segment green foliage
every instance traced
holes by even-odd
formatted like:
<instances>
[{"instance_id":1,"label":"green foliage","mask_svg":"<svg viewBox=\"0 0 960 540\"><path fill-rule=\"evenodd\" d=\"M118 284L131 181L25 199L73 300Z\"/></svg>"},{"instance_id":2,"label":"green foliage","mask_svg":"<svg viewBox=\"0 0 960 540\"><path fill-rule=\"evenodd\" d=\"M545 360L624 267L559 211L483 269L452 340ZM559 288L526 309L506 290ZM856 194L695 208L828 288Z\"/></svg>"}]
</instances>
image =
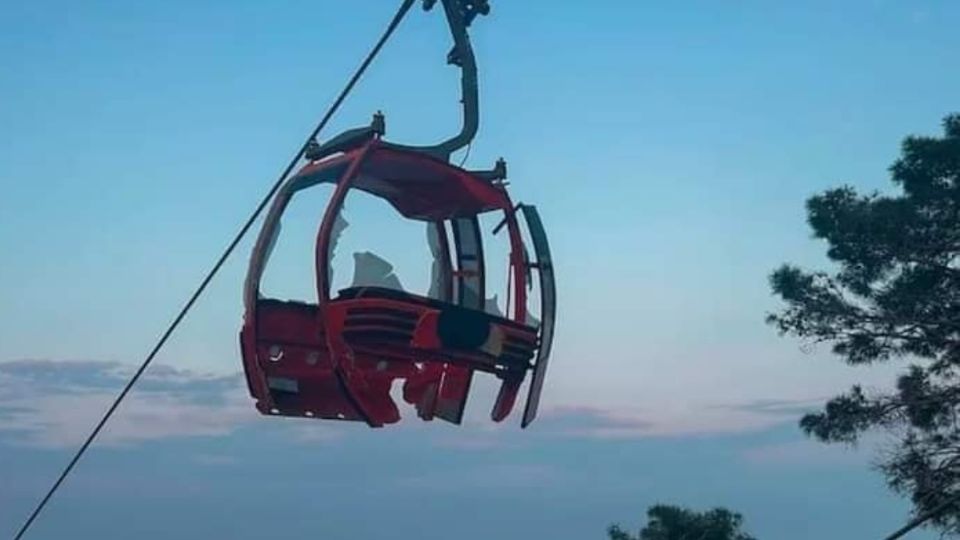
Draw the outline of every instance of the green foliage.
<instances>
[{"instance_id":1,"label":"green foliage","mask_svg":"<svg viewBox=\"0 0 960 540\"><path fill-rule=\"evenodd\" d=\"M868 430L887 429L899 435L899 444L884 456L880 467L894 490L910 494L918 512L923 512L960 493L960 426L957 421L957 409L960 404L960 151L960 114L944 118L944 137L908 137L903 141L901 157L890 167L892 179L902 192L896 196L860 195L851 187L840 187L813 197L807 202L808 221L816 238L827 241L827 255L836 265L835 272L810 272L785 264L771 275L772 290L787 304L783 310L767 318L781 333L827 344L850 365L864 365L896 358L909 358L915 363L898 379L895 392L869 394L858 386L828 402L822 412L805 416L799 424L806 433L826 442L854 443ZM935 523L946 531L960 531L960 509L939 517Z\"/></svg>"},{"instance_id":2,"label":"green foliage","mask_svg":"<svg viewBox=\"0 0 960 540\"><path fill-rule=\"evenodd\" d=\"M607 530L609 540L756 540L741 530L743 520L741 515L722 508L717 508L704 512L698 512L672 505L654 505L647 510L648 523L636 537L625 531L618 525L611 525Z\"/></svg>"}]
</instances>

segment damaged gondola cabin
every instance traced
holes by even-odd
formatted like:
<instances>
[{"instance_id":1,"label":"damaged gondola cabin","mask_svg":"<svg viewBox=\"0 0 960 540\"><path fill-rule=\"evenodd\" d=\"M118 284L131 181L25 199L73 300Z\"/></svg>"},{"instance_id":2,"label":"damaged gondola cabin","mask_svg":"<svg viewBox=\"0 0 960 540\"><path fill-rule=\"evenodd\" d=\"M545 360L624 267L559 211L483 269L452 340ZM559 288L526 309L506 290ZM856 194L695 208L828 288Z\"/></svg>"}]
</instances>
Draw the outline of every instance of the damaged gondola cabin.
<instances>
[{"instance_id":1,"label":"damaged gondola cabin","mask_svg":"<svg viewBox=\"0 0 960 540\"><path fill-rule=\"evenodd\" d=\"M265 414L365 422L373 428L397 422L401 416L390 390L399 381L403 400L414 406L421 419L461 423L473 376L483 373L501 380L490 417L499 422L509 416L524 381L530 378L522 424L525 428L536 416L553 338L556 303L553 267L544 227L535 206L512 203L505 184L506 166L502 160L491 170L473 172L451 164L448 157L471 142L477 128L476 68L466 29L476 15L488 11L485 2L441 1L455 42L448 60L462 69L463 130L453 138L433 146L406 146L384 141L384 118L378 114L370 127L351 130L305 151L306 163L282 185L273 202L251 255L245 287L245 316L240 338L245 376L258 410ZM427 295L415 295L390 284L390 265L371 254L359 254L353 287L331 291L332 246L345 225L340 213L349 190L359 190L385 201L405 219L425 223L433 259L433 280ZM335 186L320 223L315 242L316 302L306 303L263 297L259 284L278 234L280 219L292 198L302 191L324 184ZM505 234L509 241L509 272L506 313L492 313L486 308L484 234ZM540 321L530 317L527 306L529 285L533 279L539 280ZM495 212L502 220L493 231L481 231L478 216ZM378 278L359 278L365 272Z\"/></svg>"}]
</instances>

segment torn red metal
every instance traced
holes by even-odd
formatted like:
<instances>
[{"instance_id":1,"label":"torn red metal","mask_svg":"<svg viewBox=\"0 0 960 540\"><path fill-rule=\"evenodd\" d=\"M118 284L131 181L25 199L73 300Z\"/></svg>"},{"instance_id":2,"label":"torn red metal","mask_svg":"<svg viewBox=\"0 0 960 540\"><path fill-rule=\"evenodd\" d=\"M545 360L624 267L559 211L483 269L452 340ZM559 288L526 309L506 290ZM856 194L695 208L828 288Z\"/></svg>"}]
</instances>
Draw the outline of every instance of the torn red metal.
<instances>
[{"instance_id":1,"label":"torn red metal","mask_svg":"<svg viewBox=\"0 0 960 540\"><path fill-rule=\"evenodd\" d=\"M265 414L365 422L374 428L399 421L400 412L389 391L400 380L403 400L416 408L419 418L461 423L474 375L488 373L502 381L491 415L496 422L508 417L528 372L533 373L522 426L528 425L535 417L552 339L555 308L552 269L546 237L533 206L513 205L502 180L487 173L470 172L422 152L388 144L375 135L327 157L310 162L286 182L274 200L254 248L245 285L245 314L240 339L246 379L258 410ZM344 199L350 189L361 190L387 201L405 218L433 224L439 236L442 284L437 299L382 287L356 287L330 292L329 274L331 237ZM295 193L322 183L336 184L316 237L316 303L304 303L261 297L259 284L285 208ZM477 216L489 212L501 212L510 242L510 303L506 317L485 312L484 249ZM539 272L541 304L539 325L531 323L527 311L527 285L533 268ZM518 216L523 215L538 261L528 261Z\"/></svg>"}]
</instances>

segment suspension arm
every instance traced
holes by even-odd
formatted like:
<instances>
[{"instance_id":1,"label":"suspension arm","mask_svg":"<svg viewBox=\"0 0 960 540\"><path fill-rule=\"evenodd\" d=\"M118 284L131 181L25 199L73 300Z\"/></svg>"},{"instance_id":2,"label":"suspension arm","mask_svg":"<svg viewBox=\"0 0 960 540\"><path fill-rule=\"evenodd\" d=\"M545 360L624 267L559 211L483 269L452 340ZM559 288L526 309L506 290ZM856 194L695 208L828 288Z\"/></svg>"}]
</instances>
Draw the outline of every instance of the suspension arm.
<instances>
[{"instance_id":1,"label":"suspension arm","mask_svg":"<svg viewBox=\"0 0 960 540\"><path fill-rule=\"evenodd\" d=\"M477 15L487 15L490 9L487 0L439 0L442 4L446 19L454 42L453 47L447 56L447 63L458 66L461 70L461 87L462 125L459 133L438 144L426 146L391 145L396 147L424 152L448 160L451 154L469 145L477 133L479 125L479 104L477 66L467 29ZM436 4L437 0L424 0L423 7L429 11Z\"/></svg>"}]
</instances>

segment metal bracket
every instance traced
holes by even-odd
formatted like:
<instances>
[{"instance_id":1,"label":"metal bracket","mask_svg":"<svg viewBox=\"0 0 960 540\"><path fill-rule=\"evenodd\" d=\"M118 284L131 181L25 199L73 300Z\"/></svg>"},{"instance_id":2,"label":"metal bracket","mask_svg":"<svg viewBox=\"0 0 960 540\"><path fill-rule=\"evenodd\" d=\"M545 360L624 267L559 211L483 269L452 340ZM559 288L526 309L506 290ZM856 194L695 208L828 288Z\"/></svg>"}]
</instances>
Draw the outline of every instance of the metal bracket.
<instances>
[{"instance_id":1,"label":"metal bracket","mask_svg":"<svg viewBox=\"0 0 960 540\"><path fill-rule=\"evenodd\" d=\"M478 15L487 15L490 11L488 0L464 0L461 4L461 13L466 27L469 27L473 20ZM430 11L436 3L436 0L423 0L423 7L424 11Z\"/></svg>"},{"instance_id":2,"label":"metal bracket","mask_svg":"<svg viewBox=\"0 0 960 540\"><path fill-rule=\"evenodd\" d=\"M495 227L492 231L492 235L497 235L503 227L507 225L508 221L506 215ZM517 203L513 209L514 214L523 207L523 203Z\"/></svg>"},{"instance_id":3,"label":"metal bracket","mask_svg":"<svg viewBox=\"0 0 960 540\"><path fill-rule=\"evenodd\" d=\"M304 157L311 161L316 161L328 156L357 148L374 138L382 137L385 133L385 116L379 111L374 115L370 126L348 130L339 134L321 145L314 139L309 142L304 152Z\"/></svg>"},{"instance_id":4,"label":"metal bracket","mask_svg":"<svg viewBox=\"0 0 960 540\"><path fill-rule=\"evenodd\" d=\"M501 157L496 161L494 168L489 170L469 171L471 175L493 183L497 183L507 178L507 165L505 160Z\"/></svg>"}]
</instances>

